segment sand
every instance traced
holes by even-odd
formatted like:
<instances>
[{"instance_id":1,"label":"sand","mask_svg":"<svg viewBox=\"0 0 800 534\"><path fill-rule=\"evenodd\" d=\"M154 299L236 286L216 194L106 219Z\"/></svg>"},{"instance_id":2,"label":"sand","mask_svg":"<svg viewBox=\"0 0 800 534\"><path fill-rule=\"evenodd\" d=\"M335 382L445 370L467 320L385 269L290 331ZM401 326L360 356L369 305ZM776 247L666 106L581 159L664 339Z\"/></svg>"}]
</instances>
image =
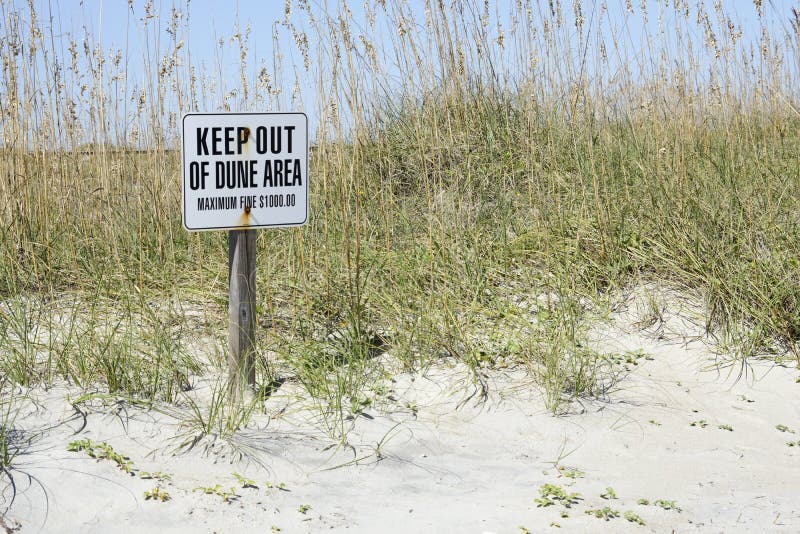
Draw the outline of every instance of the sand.
<instances>
[{"instance_id":1,"label":"sand","mask_svg":"<svg viewBox=\"0 0 800 534\"><path fill-rule=\"evenodd\" d=\"M94 407L83 420L66 399L81 392L64 388L24 392L37 401L21 404L14 428L36 438L18 459L14 473L17 495L0 531L89 533L308 532L470 533L567 532L800 532L800 447L786 444L800 440L799 371L764 359L733 365L713 352L713 344L683 312L642 330L636 309L627 306L594 333L595 343L610 351L639 351L640 356L602 400L582 400L558 417L546 410L539 390L519 368L486 372L489 396L480 399L468 370L445 361L423 372L394 372L383 400L355 419L345 447L330 438L324 424L299 396L300 387L287 381L236 440L238 454L223 442L209 448L207 438L189 452L174 453L179 421L169 414L120 403ZM68 442L84 437L106 442L133 462L136 470L168 472L172 478L161 486L172 498L164 503L143 498L157 483L124 473L112 462L65 450ZM554 484L581 497L568 508L559 503L537 506L542 485ZM217 485L236 494L230 501L195 489ZM585 512L606 507L620 513L607 521ZM256 487L242 487L233 472L253 480ZM634 512L645 524L626 521L625 511ZM674 501L676 509L665 509L653 503ZM617 498L602 498L611 487Z\"/></svg>"}]
</instances>

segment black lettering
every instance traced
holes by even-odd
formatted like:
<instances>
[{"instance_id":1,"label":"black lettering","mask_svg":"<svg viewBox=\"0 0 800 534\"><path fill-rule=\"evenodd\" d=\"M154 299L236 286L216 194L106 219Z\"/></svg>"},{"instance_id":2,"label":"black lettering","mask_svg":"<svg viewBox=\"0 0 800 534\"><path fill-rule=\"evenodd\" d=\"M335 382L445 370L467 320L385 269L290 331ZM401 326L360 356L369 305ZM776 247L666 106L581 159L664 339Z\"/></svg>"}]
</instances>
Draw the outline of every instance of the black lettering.
<instances>
[{"instance_id":1,"label":"black lettering","mask_svg":"<svg viewBox=\"0 0 800 534\"><path fill-rule=\"evenodd\" d=\"M204 161L200 163L201 171L201 188L204 189L206 188L206 179L209 175L209 163L208 161Z\"/></svg>"},{"instance_id":2,"label":"black lettering","mask_svg":"<svg viewBox=\"0 0 800 534\"><path fill-rule=\"evenodd\" d=\"M291 161L290 159L283 160L283 165L285 180L285 185L287 186L292 185L291 180L292 168L290 167Z\"/></svg>"},{"instance_id":3,"label":"black lettering","mask_svg":"<svg viewBox=\"0 0 800 534\"><path fill-rule=\"evenodd\" d=\"M273 181L273 176L272 169L271 160L266 160L265 164L264 175L263 187L268 187L266 186L272 187L274 186Z\"/></svg>"},{"instance_id":4,"label":"black lettering","mask_svg":"<svg viewBox=\"0 0 800 534\"><path fill-rule=\"evenodd\" d=\"M216 176L216 188L219 189L225 187L225 163L221 161L215 162Z\"/></svg>"},{"instance_id":5,"label":"black lettering","mask_svg":"<svg viewBox=\"0 0 800 534\"><path fill-rule=\"evenodd\" d=\"M237 205L237 200L235 196L229 196L225 197L202 197L198 198L197 203L198 211L219 210L235 209Z\"/></svg>"},{"instance_id":6,"label":"black lettering","mask_svg":"<svg viewBox=\"0 0 800 534\"><path fill-rule=\"evenodd\" d=\"M283 169L283 160L274 160L274 170L275 186L284 186Z\"/></svg>"},{"instance_id":7,"label":"black lettering","mask_svg":"<svg viewBox=\"0 0 800 534\"><path fill-rule=\"evenodd\" d=\"M219 147L219 143L221 143L222 139L220 135L222 128L216 127L212 129L212 155L222 155L222 151Z\"/></svg>"},{"instance_id":8,"label":"black lettering","mask_svg":"<svg viewBox=\"0 0 800 534\"><path fill-rule=\"evenodd\" d=\"M270 127L270 146L272 154L278 154L281 150L282 138L279 127Z\"/></svg>"},{"instance_id":9,"label":"black lettering","mask_svg":"<svg viewBox=\"0 0 800 534\"><path fill-rule=\"evenodd\" d=\"M232 189L236 186L235 165L232 169L232 163L229 161L225 163L225 167L227 171L226 180L227 188Z\"/></svg>"},{"instance_id":10,"label":"black lettering","mask_svg":"<svg viewBox=\"0 0 800 534\"><path fill-rule=\"evenodd\" d=\"M195 190L199 189L201 184L200 173L200 166L198 162L192 161L189 165L189 184L191 190Z\"/></svg>"},{"instance_id":11,"label":"black lettering","mask_svg":"<svg viewBox=\"0 0 800 534\"><path fill-rule=\"evenodd\" d=\"M300 161L299 159L294 159L293 163L293 172L292 170L293 179L292 186L298 186L302 185L302 175Z\"/></svg>"},{"instance_id":12,"label":"black lettering","mask_svg":"<svg viewBox=\"0 0 800 534\"><path fill-rule=\"evenodd\" d=\"M225 155L231 155L235 154L234 150L231 147L235 140L234 132L235 128L233 127L225 127Z\"/></svg>"},{"instance_id":13,"label":"black lettering","mask_svg":"<svg viewBox=\"0 0 800 534\"><path fill-rule=\"evenodd\" d=\"M208 155L207 136L208 132L208 128L200 128L196 130L197 132L197 155Z\"/></svg>"},{"instance_id":14,"label":"black lettering","mask_svg":"<svg viewBox=\"0 0 800 534\"><path fill-rule=\"evenodd\" d=\"M246 127L237 127L237 153L242 155L243 150L243 146L248 142L250 135L250 129Z\"/></svg>"},{"instance_id":15,"label":"black lettering","mask_svg":"<svg viewBox=\"0 0 800 534\"><path fill-rule=\"evenodd\" d=\"M256 180L257 172L257 160L251 160L247 163L249 163L249 187L256 188L257 186Z\"/></svg>"},{"instance_id":16,"label":"black lettering","mask_svg":"<svg viewBox=\"0 0 800 534\"><path fill-rule=\"evenodd\" d=\"M261 126L256 129L256 152L259 154L263 154L267 152L267 130L265 126Z\"/></svg>"},{"instance_id":17,"label":"black lettering","mask_svg":"<svg viewBox=\"0 0 800 534\"><path fill-rule=\"evenodd\" d=\"M293 130L296 128L293 126L285 126L284 129L287 133L287 149L288 153L292 154L292 138Z\"/></svg>"}]
</instances>

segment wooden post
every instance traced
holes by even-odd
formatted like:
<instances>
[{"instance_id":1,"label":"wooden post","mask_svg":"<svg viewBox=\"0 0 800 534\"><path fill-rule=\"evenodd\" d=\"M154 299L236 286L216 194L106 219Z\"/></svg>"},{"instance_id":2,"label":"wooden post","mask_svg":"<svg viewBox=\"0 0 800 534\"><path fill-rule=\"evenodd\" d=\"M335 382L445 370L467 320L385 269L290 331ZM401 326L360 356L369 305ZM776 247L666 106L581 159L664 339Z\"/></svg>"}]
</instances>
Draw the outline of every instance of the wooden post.
<instances>
[{"instance_id":1,"label":"wooden post","mask_svg":"<svg viewBox=\"0 0 800 534\"><path fill-rule=\"evenodd\" d=\"M255 382L254 341L255 336L256 302L256 230L231 230L229 234L229 352L228 356L229 368L229 386L234 393L239 393L245 384L253 386Z\"/></svg>"}]
</instances>

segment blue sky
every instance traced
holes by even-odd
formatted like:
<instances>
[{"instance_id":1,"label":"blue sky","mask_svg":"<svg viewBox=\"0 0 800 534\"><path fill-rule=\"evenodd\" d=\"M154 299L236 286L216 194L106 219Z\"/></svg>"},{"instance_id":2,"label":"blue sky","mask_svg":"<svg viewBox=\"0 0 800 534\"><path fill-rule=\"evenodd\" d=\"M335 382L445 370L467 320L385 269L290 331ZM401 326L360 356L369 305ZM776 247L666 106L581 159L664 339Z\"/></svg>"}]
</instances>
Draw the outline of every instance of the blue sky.
<instances>
[{"instance_id":1,"label":"blue sky","mask_svg":"<svg viewBox=\"0 0 800 534\"><path fill-rule=\"evenodd\" d=\"M146 17L148 1L134 0L130 3L125 0L34 0L41 24L49 29L51 19L56 49L62 48L62 62L70 39L81 43L85 32L106 51L120 50L128 60L127 78L130 86L147 84L143 77L142 57L159 58L171 47L171 37L167 31L173 6L182 12L180 39L184 40L193 64L212 73L232 89L238 86L239 52L235 41L231 39L237 27L241 33L249 29L247 77L253 81L262 65L274 74L273 50L276 43L283 57L282 96L277 105L282 111L301 110L309 113L312 130L316 130L315 87L319 80L303 72L302 59L288 30L278 25L277 40L273 40L273 30L276 22L284 20L285 0L189 0L188 5L183 1L152 1L151 18ZM626 16L625 0L606 0L608 22L622 21L615 30L627 34L621 41L625 57L635 58L642 53L643 35L656 35L658 31L657 10L664 0L645 0L650 14L646 23L639 17L641 0L632 0L636 15ZM758 41L760 28L753 3L749 0L723 0L724 9L744 30L743 40ZM798 0L764 0L764 9L776 30L788 31L791 7L800 7ZM491 28L499 21L506 29L509 24L509 6L517 0L490 2ZM307 0L319 19L326 10L336 15L341 0ZM352 13L356 31L365 21L364 0L350 0L348 5ZM602 0L583 0L583 14L588 22L598 13ZM297 0L293 0L294 10L291 20L301 29L307 30L304 14L297 9ZM422 20L425 1L408 0L408 4L418 20ZM568 27L573 16L570 0L561 0ZM695 33L694 42L702 42L702 30L697 26L688 30ZM536 9L548 9L546 0L531 0ZM26 0L11 0L12 4L25 11ZM300 98L294 101L291 97L296 82ZM389 73L400 81L404 75L397 70ZM310 47L315 47L313 32L309 31ZM713 0L704 0L709 10L713 11ZM142 28L143 24L158 31L145 32ZM671 27L669 18L662 21L665 28ZM383 34L388 44L392 30ZM689 0L689 6L693 9L698 0Z\"/></svg>"}]
</instances>

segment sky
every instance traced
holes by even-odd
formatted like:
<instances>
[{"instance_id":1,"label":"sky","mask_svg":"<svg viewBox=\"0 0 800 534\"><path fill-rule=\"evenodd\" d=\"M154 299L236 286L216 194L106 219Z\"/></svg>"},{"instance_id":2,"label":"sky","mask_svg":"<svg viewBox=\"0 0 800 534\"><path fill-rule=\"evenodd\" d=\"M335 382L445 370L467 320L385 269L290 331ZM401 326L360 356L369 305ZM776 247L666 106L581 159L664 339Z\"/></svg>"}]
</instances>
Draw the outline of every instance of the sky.
<instances>
[{"instance_id":1,"label":"sky","mask_svg":"<svg viewBox=\"0 0 800 534\"><path fill-rule=\"evenodd\" d=\"M236 88L239 78L239 45L231 38L237 27L242 33L249 29L247 62L249 80L255 79L261 66L267 66L269 71L283 70L282 95L276 105L283 111L307 111L313 131L317 128L317 112L314 108L314 92L319 80L303 71L303 62L290 31L279 25L275 40L272 33L276 23L285 19L285 0L238 0L228 1L206 0L152 0L34 0L40 20L45 27L52 27L57 49L61 47L64 58L70 38L81 43L85 31L92 43L99 43L105 51L119 50L128 58L127 77L132 84L144 84L141 58L150 57L156 60L173 45L168 30L172 9L177 8L183 15L178 39L184 41L193 64L203 67L230 86ZM646 23L638 15L625 18L626 0L583 0L583 15L590 21L603 3L607 4L609 21L624 20L626 56L636 57L642 45L641 35L654 35L658 30L656 17L651 15ZM745 39L758 41L760 29L753 2L749 0L722 0L724 10L741 24ZM765 12L773 18L776 27L788 30L790 9L800 7L799 0L764 0ZM508 28L508 5L518 0L489 1L491 18L490 29L498 22ZM342 0L307 0L318 19L327 12L335 16ZM365 23L364 0L350 0L348 4L356 29ZM423 19L424 0L407 0L418 21ZM306 29L303 13L298 13L297 0L293 0L294 10L291 19L299 29ZM674 0L644 0L651 14L656 12L660 3L672 4ZM573 17L571 0L562 0L566 19ZM273 55L275 44L283 57L282 65L276 66ZM547 0L531 0L536 9L547 9ZM28 0L5 0L24 10ZM701 1L711 8L713 0L689 0L690 7ZM311 48L315 46L313 32L308 32ZM159 31L144 32L142 28L145 24ZM697 41L702 42L701 28L696 27ZM636 12L643 0L632 0ZM402 73L394 72L398 80L402 82ZM390 31L383 36L389 39ZM444 0L455 3L460 0Z\"/></svg>"}]
</instances>

